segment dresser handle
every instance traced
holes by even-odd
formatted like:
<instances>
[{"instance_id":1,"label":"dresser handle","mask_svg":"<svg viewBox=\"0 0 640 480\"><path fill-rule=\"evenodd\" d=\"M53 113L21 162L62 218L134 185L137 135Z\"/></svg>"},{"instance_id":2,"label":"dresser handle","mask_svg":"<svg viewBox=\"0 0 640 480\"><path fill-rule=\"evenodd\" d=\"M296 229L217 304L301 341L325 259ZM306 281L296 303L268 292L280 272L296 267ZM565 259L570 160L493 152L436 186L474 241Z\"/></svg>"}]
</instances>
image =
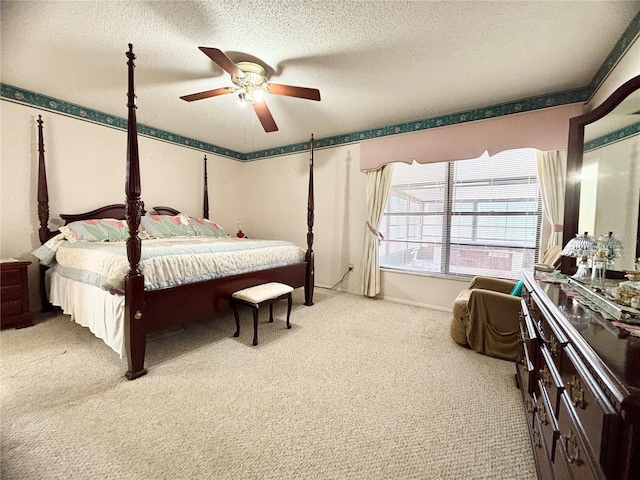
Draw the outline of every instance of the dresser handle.
<instances>
[{"instance_id":1,"label":"dresser handle","mask_svg":"<svg viewBox=\"0 0 640 480\"><path fill-rule=\"evenodd\" d=\"M533 435L534 437L534 443L536 447L541 448L542 446L542 445L539 432L537 432L539 431L534 429Z\"/></svg>"},{"instance_id":2,"label":"dresser handle","mask_svg":"<svg viewBox=\"0 0 640 480\"><path fill-rule=\"evenodd\" d=\"M548 425L549 424L549 420L545 409L544 406L541 406L538 410L540 420L544 425Z\"/></svg>"},{"instance_id":3,"label":"dresser handle","mask_svg":"<svg viewBox=\"0 0 640 480\"><path fill-rule=\"evenodd\" d=\"M540 371L541 376L543 383L546 388L549 388L551 385L551 377L550 372L546 364Z\"/></svg>"},{"instance_id":4,"label":"dresser handle","mask_svg":"<svg viewBox=\"0 0 640 480\"><path fill-rule=\"evenodd\" d=\"M568 382L569 390L569 394L571 398L573 405L578 407L582 409L586 409L586 404L584 396L584 390L581 384L580 379L573 375L572 374L572 379Z\"/></svg>"},{"instance_id":5,"label":"dresser handle","mask_svg":"<svg viewBox=\"0 0 640 480\"><path fill-rule=\"evenodd\" d=\"M574 463L577 465L581 464L580 454L580 450L578 444L577 438L575 434L571 428L569 430L569 434L566 438L566 443L567 459L569 463Z\"/></svg>"},{"instance_id":6,"label":"dresser handle","mask_svg":"<svg viewBox=\"0 0 640 480\"><path fill-rule=\"evenodd\" d=\"M534 410L533 405L531 399L527 398L526 403L526 409L527 413L532 414Z\"/></svg>"}]
</instances>

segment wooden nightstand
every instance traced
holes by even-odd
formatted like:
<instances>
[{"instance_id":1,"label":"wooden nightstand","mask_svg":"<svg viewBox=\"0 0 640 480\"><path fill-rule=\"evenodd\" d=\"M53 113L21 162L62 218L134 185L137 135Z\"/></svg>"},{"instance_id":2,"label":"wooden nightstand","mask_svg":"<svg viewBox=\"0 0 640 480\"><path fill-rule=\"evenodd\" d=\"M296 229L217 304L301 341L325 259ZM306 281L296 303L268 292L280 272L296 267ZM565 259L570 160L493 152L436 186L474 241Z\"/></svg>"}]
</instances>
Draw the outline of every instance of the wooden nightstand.
<instances>
[{"instance_id":1,"label":"wooden nightstand","mask_svg":"<svg viewBox=\"0 0 640 480\"><path fill-rule=\"evenodd\" d=\"M32 315L29 309L29 296L27 266L32 263L29 261L11 260L4 260L0 262L0 301L1 305L0 322L0 328L10 327L21 328L33 325Z\"/></svg>"}]
</instances>

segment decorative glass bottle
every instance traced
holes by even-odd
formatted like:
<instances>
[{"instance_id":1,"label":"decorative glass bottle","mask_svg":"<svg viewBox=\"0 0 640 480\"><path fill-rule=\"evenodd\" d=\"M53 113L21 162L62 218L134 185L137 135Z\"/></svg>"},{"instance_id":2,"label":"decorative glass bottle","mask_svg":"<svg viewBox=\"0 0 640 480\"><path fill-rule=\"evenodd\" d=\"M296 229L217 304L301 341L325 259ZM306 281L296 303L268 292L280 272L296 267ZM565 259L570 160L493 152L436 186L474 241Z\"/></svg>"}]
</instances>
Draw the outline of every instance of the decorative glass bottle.
<instances>
[{"instance_id":1,"label":"decorative glass bottle","mask_svg":"<svg viewBox=\"0 0 640 480\"><path fill-rule=\"evenodd\" d=\"M604 249L599 249L596 254L593 258L592 263L592 268L591 283L592 287L600 288L604 288L605 277L607 266L608 259L607 258L607 253Z\"/></svg>"}]
</instances>

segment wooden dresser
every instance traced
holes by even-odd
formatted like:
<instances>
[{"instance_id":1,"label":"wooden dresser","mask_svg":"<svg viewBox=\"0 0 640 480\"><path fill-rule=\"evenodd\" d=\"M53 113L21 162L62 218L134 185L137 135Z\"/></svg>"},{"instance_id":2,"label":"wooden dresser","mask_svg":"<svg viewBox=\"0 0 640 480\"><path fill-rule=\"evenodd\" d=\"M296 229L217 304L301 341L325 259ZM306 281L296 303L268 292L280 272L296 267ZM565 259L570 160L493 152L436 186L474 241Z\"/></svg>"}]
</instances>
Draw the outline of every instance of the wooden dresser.
<instances>
[{"instance_id":1,"label":"wooden dresser","mask_svg":"<svg viewBox=\"0 0 640 480\"><path fill-rule=\"evenodd\" d=\"M522 306L521 333L522 340L520 357L516 365L516 379L521 392L539 479L567 479L584 480L597 479L620 480L640 479L640 338L631 336L615 327L599 313L581 305L568 286L536 280L532 272L525 272Z\"/></svg>"},{"instance_id":2,"label":"wooden dresser","mask_svg":"<svg viewBox=\"0 0 640 480\"><path fill-rule=\"evenodd\" d=\"M0 262L0 302L1 306L0 323L0 328L11 327L21 328L33 325L32 315L29 309L29 296L27 266L31 264L31 261L8 260Z\"/></svg>"}]
</instances>

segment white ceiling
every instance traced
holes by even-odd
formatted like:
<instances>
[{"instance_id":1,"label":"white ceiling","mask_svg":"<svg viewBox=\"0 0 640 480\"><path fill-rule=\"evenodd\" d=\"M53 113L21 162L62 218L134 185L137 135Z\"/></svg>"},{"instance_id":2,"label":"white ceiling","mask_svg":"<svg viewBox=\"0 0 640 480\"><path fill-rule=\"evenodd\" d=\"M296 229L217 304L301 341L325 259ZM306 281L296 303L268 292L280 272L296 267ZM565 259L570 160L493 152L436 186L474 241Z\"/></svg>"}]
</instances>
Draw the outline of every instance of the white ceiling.
<instances>
[{"instance_id":1,"label":"white ceiling","mask_svg":"<svg viewBox=\"0 0 640 480\"><path fill-rule=\"evenodd\" d=\"M313 132L316 138L325 138L587 86L640 8L639 1L278 1L274 0L180 1L1 1L1 82L126 119L126 44L132 43L137 56L136 67L137 118L140 123L243 153L304 142ZM179 96L231 85L230 77L199 50L199 46L219 48L235 61L252 60L264 65L272 82L320 89L322 102L272 95L266 99L280 131L265 133L251 108L242 108L234 94L187 103Z\"/></svg>"}]
</instances>

